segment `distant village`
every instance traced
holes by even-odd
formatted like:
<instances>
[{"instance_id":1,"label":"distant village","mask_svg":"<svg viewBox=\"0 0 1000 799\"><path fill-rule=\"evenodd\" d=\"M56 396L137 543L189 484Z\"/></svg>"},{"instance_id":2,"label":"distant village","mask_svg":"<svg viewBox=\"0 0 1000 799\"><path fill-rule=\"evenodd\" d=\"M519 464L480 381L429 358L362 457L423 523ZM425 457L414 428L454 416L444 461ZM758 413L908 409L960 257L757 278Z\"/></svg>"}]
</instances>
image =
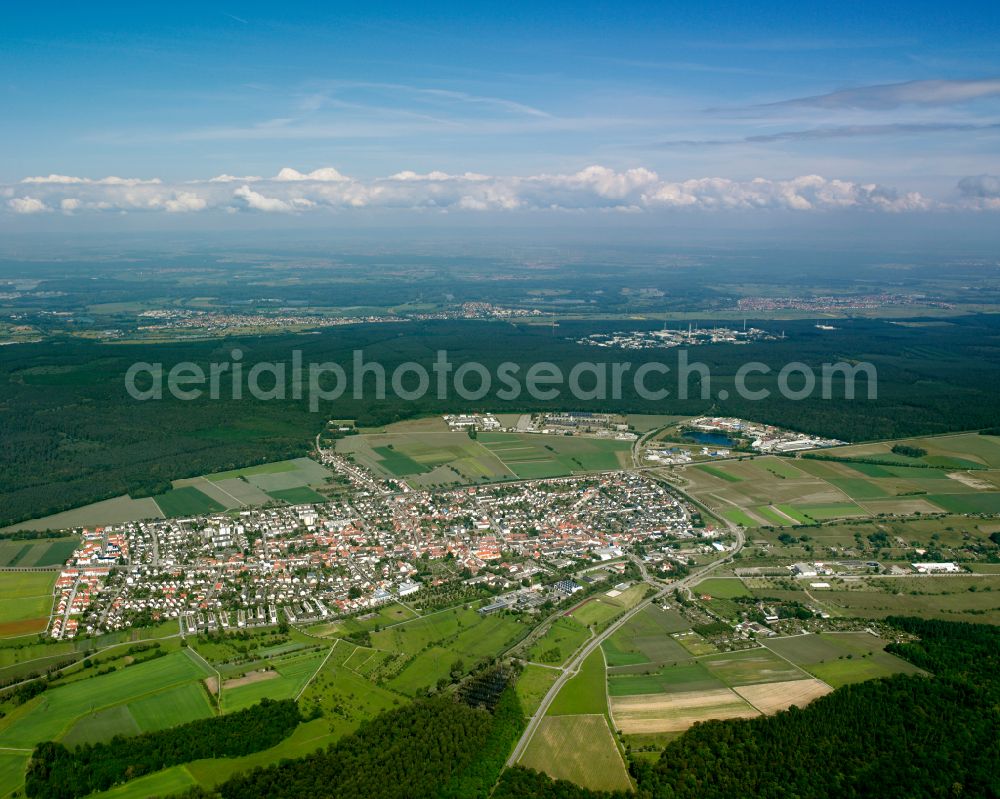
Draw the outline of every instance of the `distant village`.
<instances>
[{"instance_id":1,"label":"distant village","mask_svg":"<svg viewBox=\"0 0 1000 799\"><path fill-rule=\"evenodd\" d=\"M785 337L783 333L779 336L755 327L747 327L745 322L742 329L722 327L705 328L690 326L686 329L665 328L660 330L640 331L626 331L593 334L576 340L579 344L593 346L635 350L707 345L724 343L731 344L745 344L753 341L774 340Z\"/></svg>"}]
</instances>

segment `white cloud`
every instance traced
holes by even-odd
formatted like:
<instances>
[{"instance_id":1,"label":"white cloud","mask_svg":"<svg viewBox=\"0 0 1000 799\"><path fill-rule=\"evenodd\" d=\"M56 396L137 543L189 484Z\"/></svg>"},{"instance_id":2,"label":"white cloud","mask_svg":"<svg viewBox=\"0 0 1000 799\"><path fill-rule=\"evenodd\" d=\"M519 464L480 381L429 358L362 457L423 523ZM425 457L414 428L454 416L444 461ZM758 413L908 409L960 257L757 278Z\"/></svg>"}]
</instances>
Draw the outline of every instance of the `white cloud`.
<instances>
[{"instance_id":1,"label":"white cloud","mask_svg":"<svg viewBox=\"0 0 1000 799\"><path fill-rule=\"evenodd\" d=\"M259 176L235 176L224 173L209 179L208 183L220 183L243 182L254 182L263 179Z\"/></svg>"},{"instance_id":2,"label":"white cloud","mask_svg":"<svg viewBox=\"0 0 1000 799\"><path fill-rule=\"evenodd\" d=\"M405 170L390 176L389 180L404 181L438 181L455 180L478 181L490 180L489 176L477 173L467 172L460 175L453 175L440 171L434 171L424 174L420 174L409 170Z\"/></svg>"},{"instance_id":3,"label":"white cloud","mask_svg":"<svg viewBox=\"0 0 1000 799\"><path fill-rule=\"evenodd\" d=\"M267 197L251 189L249 185L244 185L233 192L234 197L245 201L248 208L259 211L288 213L294 210L292 205L277 198Z\"/></svg>"},{"instance_id":4,"label":"white cloud","mask_svg":"<svg viewBox=\"0 0 1000 799\"><path fill-rule=\"evenodd\" d=\"M172 213L199 211L205 210L209 205L206 199L192 192L179 192L171 199L165 201L164 206L166 211Z\"/></svg>"},{"instance_id":5,"label":"white cloud","mask_svg":"<svg viewBox=\"0 0 1000 799\"><path fill-rule=\"evenodd\" d=\"M305 173L286 167L271 178L241 179L226 175L171 184L155 179L91 179L60 176L27 179L11 186L0 186L0 195L9 197L3 209L15 213L33 213L54 209L73 214L105 212L225 213L254 212L293 214L356 208L481 212L498 211L599 211L659 213L682 211L759 211L776 210L814 213L852 209L875 212L911 212L950 208L993 209L1000 207L998 179L987 175L964 179L958 188L958 200L947 205L914 192L901 192L877 183L833 179L813 174L786 179L757 178L746 181L714 176L671 181L644 167L618 170L596 164L575 172L509 176L492 176L470 172L462 173L400 171L385 178L354 179L329 166ZM17 196L18 186L31 181L31 197Z\"/></svg>"},{"instance_id":6,"label":"white cloud","mask_svg":"<svg viewBox=\"0 0 1000 799\"><path fill-rule=\"evenodd\" d=\"M33 197L16 197L9 200L7 204L16 214L32 214L45 212L50 210L45 203L38 199Z\"/></svg>"},{"instance_id":7,"label":"white cloud","mask_svg":"<svg viewBox=\"0 0 1000 799\"><path fill-rule=\"evenodd\" d=\"M828 180L818 175L808 175L785 181L775 181L759 178L744 183L723 178L707 178L674 183L661 183L643 197L646 204L673 207L688 207L708 209L747 210L754 209L779 209L799 211L848 209L852 208L895 212L929 210L933 204L918 193L912 192L900 195L892 189L874 184L860 184L848 181Z\"/></svg>"},{"instance_id":8,"label":"white cloud","mask_svg":"<svg viewBox=\"0 0 1000 799\"><path fill-rule=\"evenodd\" d=\"M150 179L130 178L123 178L115 176L109 176L95 180L88 178L55 174L51 174L47 176L37 176L24 178L20 183L27 184L90 184L124 186L153 185L159 185L162 181L157 178Z\"/></svg>"},{"instance_id":9,"label":"white cloud","mask_svg":"<svg viewBox=\"0 0 1000 799\"><path fill-rule=\"evenodd\" d=\"M292 168L287 167L280 170L274 180L279 181L306 181L329 182L341 182L350 180L334 168L320 168L308 173L302 173Z\"/></svg>"}]
</instances>

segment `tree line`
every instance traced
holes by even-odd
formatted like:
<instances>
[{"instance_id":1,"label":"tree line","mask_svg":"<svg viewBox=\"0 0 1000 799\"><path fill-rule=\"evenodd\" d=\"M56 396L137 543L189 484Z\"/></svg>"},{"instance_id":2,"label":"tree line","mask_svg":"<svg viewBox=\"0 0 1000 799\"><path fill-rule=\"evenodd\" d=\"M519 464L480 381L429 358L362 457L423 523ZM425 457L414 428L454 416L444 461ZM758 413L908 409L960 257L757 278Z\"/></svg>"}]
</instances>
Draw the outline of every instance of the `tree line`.
<instances>
[{"instance_id":1,"label":"tree line","mask_svg":"<svg viewBox=\"0 0 1000 799\"><path fill-rule=\"evenodd\" d=\"M203 758L238 757L272 747L289 736L302 719L294 700L276 701L265 699L250 708L227 715L198 720L167 729L128 737L119 735L106 742L82 745L72 750L58 742L44 742L35 747L26 774L25 793L33 799L75 799L171 766Z\"/></svg>"}]
</instances>

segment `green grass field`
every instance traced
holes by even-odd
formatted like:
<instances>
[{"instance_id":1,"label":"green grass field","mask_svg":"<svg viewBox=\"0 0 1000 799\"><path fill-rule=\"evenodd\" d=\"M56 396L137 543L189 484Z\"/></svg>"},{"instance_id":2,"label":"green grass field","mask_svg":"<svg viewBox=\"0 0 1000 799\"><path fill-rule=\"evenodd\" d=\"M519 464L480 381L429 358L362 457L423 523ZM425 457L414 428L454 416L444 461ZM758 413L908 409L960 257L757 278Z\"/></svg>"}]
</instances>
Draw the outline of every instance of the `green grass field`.
<instances>
[{"instance_id":1,"label":"green grass field","mask_svg":"<svg viewBox=\"0 0 1000 799\"><path fill-rule=\"evenodd\" d=\"M996 492L970 494L929 494L926 499L938 506L951 513L973 514L995 514L1000 513L1000 493Z\"/></svg>"},{"instance_id":2,"label":"green grass field","mask_svg":"<svg viewBox=\"0 0 1000 799\"><path fill-rule=\"evenodd\" d=\"M612 696L625 696L709 690L723 687L722 682L708 671L701 663L688 661L676 663L638 673L614 673L608 675L608 693Z\"/></svg>"},{"instance_id":3,"label":"green grass field","mask_svg":"<svg viewBox=\"0 0 1000 799\"><path fill-rule=\"evenodd\" d=\"M687 628L689 623L673 611L665 611L652 604L636 615L604 642L603 646L609 668L633 666L648 663L670 663L689 659L690 655L670 634Z\"/></svg>"},{"instance_id":4,"label":"green grass field","mask_svg":"<svg viewBox=\"0 0 1000 799\"><path fill-rule=\"evenodd\" d=\"M586 628L570 617L559 617L551 625L542 637L535 641L528 652L528 658L535 662L558 665L566 661L590 636Z\"/></svg>"},{"instance_id":5,"label":"green grass field","mask_svg":"<svg viewBox=\"0 0 1000 799\"><path fill-rule=\"evenodd\" d=\"M797 524L809 525L816 524L813 520L806 516L798 510L790 505L786 504L779 504L781 505L776 505L777 509L787 516L791 517Z\"/></svg>"},{"instance_id":6,"label":"green grass field","mask_svg":"<svg viewBox=\"0 0 1000 799\"><path fill-rule=\"evenodd\" d=\"M54 600L52 590L58 573L54 570L47 572L0 572L0 637L22 635L33 632L41 632L46 628Z\"/></svg>"},{"instance_id":7,"label":"green grass field","mask_svg":"<svg viewBox=\"0 0 1000 799\"><path fill-rule=\"evenodd\" d=\"M80 542L75 536L55 539L45 539L34 541L4 540L0 542L0 567L45 567L63 565Z\"/></svg>"},{"instance_id":8,"label":"green grass field","mask_svg":"<svg viewBox=\"0 0 1000 799\"><path fill-rule=\"evenodd\" d=\"M145 776L116 787L108 791L91 795L103 799L145 799L156 796L167 796L183 792L198 784L185 766L176 766L171 768Z\"/></svg>"},{"instance_id":9,"label":"green grass field","mask_svg":"<svg viewBox=\"0 0 1000 799\"><path fill-rule=\"evenodd\" d=\"M60 740L65 745L70 748L83 744L92 744L109 740L117 735L133 735L142 732L139 726L127 705L118 705L83 717L72 726Z\"/></svg>"},{"instance_id":10,"label":"green grass field","mask_svg":"<svg viewBox=\"0 0 1000 799\"><path fill-rule=\"evenodd\" d=\"M767 649L753 649L702 658L699 662L715 677L729 687L764 683L789 681L807 679L809 675Z\"/></svg>"},{"instance_id":11,"label":"green grass field","mask_svg":"<svg viewBox=\"0 0 1000 799\"><path fill-rule=\"evenodd\" d=\"M320 651L279 657L271 660L278 675L274 678L261 680L232 688L222 688L222 710L228 713L249 707L264 698L268 698L276 700L294 698L316 672L330 650Z\"/></svg>"},{"instance_id":12,"label":"green grass field","mask_svg":"<svg viewBox=\"0 0 1000 799\"><path fill-rule=\"evenodd\" d=\"M396 693L371 682L348 667L334 663L332 656L310 683L301 698L300 705L308 712L317 707L323 711L325 726L331 734L342 735L353 731L364 720L372 717L404 700ZM336 648L350 649L349 645L341 643Z\"/></svg>"},{"instance_id":13,"label":"green grass field","mask_svg":"<svg viewBox=\"0 0 1000 799\"><path fill-rule=\"evenodd\" d=\"M556 779L568 780L591 790L616 791L631 791L631 783L615 741L604 715L551 716L544 718L519 762L523 766L541 771Z\"/></svg>"},{"instance_id":14,"label":"green grass field","mask_svg":"<svg viewBox=\"0 0 1000 799\"><path fill-rule=\"evenodd\" d=\"M687 490L704 503L712 512L738 525L756 530L763 526L815 525L834 520L875 516L885 514L908 516L944 512L967 514L1000 514L1000 438L965 434L909 440L904 443L927 449L927 456L917 459L891 453L892 441L823 450L824 461L803 457L792 460L767 455L716 464L697 464L682 468ZM847 458L877 458L877 464Z\"/></svg>"},{"instance_id":15,"label":"green grass field","mask_svg":"<svg viewBox=\"0 0 1000 799\"><path fill-rule=\"evenodd\" d=\"M373 447L374 452L379 456L379 465L396 476L403 477L430 471L430 468L420 463L404 453L390 446Z\"/></svg>"},{"instance_id":16,"label":"green grass field","mask_svg":"<svg viewBox=\"0 0 1000 799\"><path fill-rule=\"evenodd\" d=\"M177 517L201 515L222 512L227 508L198 489L191 486L185 486L180 488L176 488L154 497L157 504L166 517Z\"/></svg>"},{"instance_id":17,"label":"green grass field","mask_svg":"<svg viewBox=\"0 0 1000 799\"><path fill-rule=\"evenodd\" d=\"M570 436L556 436L537 434L482 433L478 440L510 470L522 479L529 479L561 476L578 472L615 470L627 465L631 449L631 442Z\"/></svg>"},{"instance_id":18,"label":"green grass field","mask_svg":"<svg viewBox=\"0 0 1000 799\"><path fill-rule=\"evenodd\" d=\"M584 660L577 674L565 683L547 711L547 715L552 716L583 714L607 714L607 707L605 685L605 662L599 647Z\"/></svg>"},{"instance_id":19,"label":"green grass field","mask_svg":"<svg viewBox=\"0 0 1000 799\"><path fill-rule=\"evenodd\" d=\"M463 608L454 608L421 617L372 634L372 642L375 647L382 650L407 654L415 654L430 644L455 636L462 630L475 626L482 618L475 610Z\"/></svg>"},{"instance_id":20,"label":"green grass field","mask_svg":"<svg viewBox=\"0 0 1000 799\"><path fill-rule=\"evenodd\" d=\"M707 594L713 597L724 598L730 598L746 596L751 596L751 593L739 578L709 578L696 584L693 589L696 593Z\"/></svg>"},{"instance_id":21,"label":"green grass field","mask_svg":"<svg viewBox=\"0 0 1000 799\"><path fill-rule=\"evenodd\" d=\"M605 592L594 595L583 604L572 612L572 617L581 624L600 630L617 617L640 602L646 596L647 586L643 583L639 583L622 592L617 596L611 597Z\"/></svg>"},{"instance_id":22,"label":"green grass field","mask_svg":"<svg viewBox=\"0 0 1000 799\"><path fill-rule=\"evenodd\" d=\"M214 715L214 710L208 699L207 691L201 683L189 683L138 700L129 704L129 710L140 730L146 732L164 729Z\"/></svg>"},{"instance_id":23,"label":"green grass field","mask_svg":"<svg viewBox=\"0 0 1000 799\"><path fill-rule=\"evenodd\" d=\"M390 425L387 429L341 439L337 444L338 451L352 453L359 462L391 477L403 477L415 487L488 482L515 478L532 479L563 476L578 472L614 470L630 464L631 442L568 436L510 433L480 433L475 441L465 434Z\"/></svg>"},{"instance_id":24,"label":"green grass field","mask_svg":"<svg viewBox=\"0 0 1000 799\"><path fill-rule=\"evenodd\" d=\"M0 751L0 797L7 797L23 785L25 773L30 754L26 752L20 752Z\"/></svg>"},{"instance_id":25,"label":"green grass field","mask_svg":"<svg viewBox=\"0 0 1000 799\"><path fill-rule=\"evenodd\" d=\"M728 520L736 524L746 528L750 528L757 527L761 525L760 521L752 517L742 510L735 508L724 508L719 512Z\"/></svg>"},{"instance_id":26,"label":"green grass field","mask_svg":"<svg viewBox=\"0 0 1000 799\"><path fill-rule=\"evenodd\" d=\"M324 622L308 628L309 634L323 636L345 636L360 632L373 630L377 627L384 627L419 618L417 614L409 608L397 603L382 606L371 613L332 622Z\"/></svg>"},{"instance_id":27,"label":"green grass field","mask_svg":"<svg viewBox=\"0 0 1000 799\"><path fill-rule=\"evenodd\" d=\"M293 460L286 460L222 472L215 473L205 476L210 480L214 482L235 478L248 478L252 476L268 474L285 473L294 471L298 468L297 461Z\"/></svg>"},{"instance_id":28,"label":"green grass field","mask_svg":"<svg viewBox=\"0 0 1000 799\"><path fill-rule=\"evenodd\" d=\"M854 633L825 633L770 639L765 642L766 647L836 688L843 685L898 673L919 673L919 669L903 660L883 651L886 644L884 640L864 632Z\"/></svg>"},{"instance_id":29,"label":"green grass field","mask_svg":"<svg viewBox=\"0 0 1000 799\"><path fill-rule=\"evenodd\" d=\"M271 497L286 502L291 505L321 503L328 501L325 497L307 486L303 486L280 490L273 490L266 493Z\"/></svg>"},{"instance_id":30,"label":"green grass field","mask_svg":"<svg viewBox=\"0 0 1000 799\"><path fill-rule=\"evenodd\" d=\"M537 710L542 700L557 678L559 673L556 669L543 667L537 665L529 664L524 667L516 683L516 692L525 716L531 716Z\"/></svg>"},{"instance_id":31,"label":"green grass field","mask_svg":"<svg viewBox=\"0 0 1000 799\"><path fill-rule=\"evenodd\" d=\"M825 450L824 454L840 458L866 458L903 464L919 464L964 469L1000 468L1000 438L993 436L984 436L973 432L939 436L921 437L893 441L854 445ZM892 448L896 443L923 450L926 454L917 458L893 453Z\"/></svg>"},{"instance_id":32,"label":"green grass field","mask_svg":"<svg viewBox=\"0 0 1000 799\"><path fill-rule=\"evenodd\" d=\"M718 467L707 465L698 465L692 468L694 468L700 471L728 482L742 482L742 478L723 469Z\"/></svg>"},{"instance_id":33,"label":"green grass field","mask_svg":"<svg viewBox=\"0 0 1000 799\"><path fill-rule=\"evenodd\" d=\"M416 657L388 683L393 689L409 695L417 693L420 689L432 686L442 677L447 677L456 661L461 661L466 669L481 660L498 655L526 634L530 628L518 621L505 616L480 616L474 611L461 611L465 615L456 620L462 622L457 633L429 638L437 628L430 628L422 624L424 619L404 624L387 631L388 636L374 635L373 640L378 636L403 641L403 649L390 648L386 651L417 652ZM437 644L424 651L420 651L428 642ZM414 649L418 641L426 641L420 647Z\"/></svg>"},{"instance_id":34,"label":"green grass field","mask_svg":"<svg viewBox=\"0 0 1000 799\"><path fill-rule=\"evenodd\" d=\"M0 720L0 747L29 748L42 741L55 739L81 717L115 705L127 703L208 676L206 671L183 652L174 652L164 657L118 670L113 673L81 680L67 685L53 688L18 708Z\"/></svg>"}]
</instances>

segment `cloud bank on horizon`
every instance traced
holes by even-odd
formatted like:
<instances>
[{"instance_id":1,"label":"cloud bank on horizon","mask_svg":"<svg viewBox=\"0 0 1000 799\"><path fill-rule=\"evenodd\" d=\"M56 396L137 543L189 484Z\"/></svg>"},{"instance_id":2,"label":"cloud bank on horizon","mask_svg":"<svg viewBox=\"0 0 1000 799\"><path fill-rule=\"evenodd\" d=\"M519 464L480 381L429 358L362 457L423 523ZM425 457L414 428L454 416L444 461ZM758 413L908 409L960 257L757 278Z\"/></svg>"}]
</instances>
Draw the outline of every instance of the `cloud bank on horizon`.
<instances>
[{"instance_id":1,"label":"cloud bank on horizon","mask_svg":"<svg viewBox=\"0 0 1000 799\"><path fill-rule=\"evenodd\" d=\"M671 181L644 167L619 171L596 164L571 174L542 174L523 176L492 176L478 173L450 174L438 170L423 174L407 171L369 180L352 178L329 166L304 173L287 166L272 177L222 175L175 184L158 179L107 177L95 179L55 174L26 177L17 184L0 189L6 197L5 209L12 214L160 212L171 214L202 212L296 214L366 208L447 212L522 211L610 211L639 213L678 210L703 211L750 211L783 210L811 212L852 209L885 212L918 212L940 210L1000 210L1000 178L988 175L962 177L951 199L931 199L915 191L901 192L887 186L806 175L784 180L760 178L744 181L715 177Z\"/></svg>"}]
</instances>

